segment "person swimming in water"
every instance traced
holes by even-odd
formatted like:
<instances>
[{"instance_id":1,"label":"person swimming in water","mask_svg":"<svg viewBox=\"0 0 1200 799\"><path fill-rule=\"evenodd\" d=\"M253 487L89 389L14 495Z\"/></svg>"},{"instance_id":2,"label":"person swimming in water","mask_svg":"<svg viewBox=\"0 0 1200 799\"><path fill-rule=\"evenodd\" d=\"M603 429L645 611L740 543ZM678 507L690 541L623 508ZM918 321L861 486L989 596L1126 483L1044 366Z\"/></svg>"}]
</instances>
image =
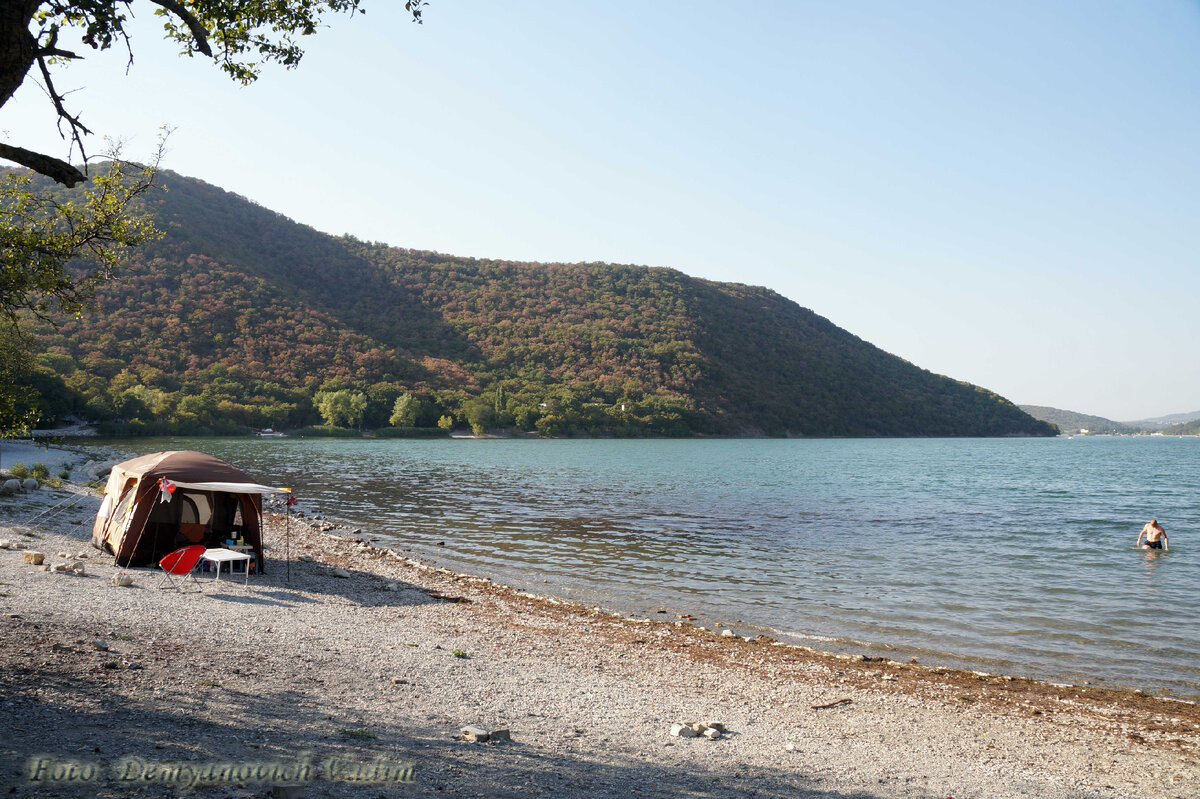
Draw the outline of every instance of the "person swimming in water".
<instances>
[{"instance_id":1,"label":"person swimming in water","mask_svg":"<svg viewBox=\"0 0 1200 799\"><path fill-rule=\"evenodd\" d=\"M1143 527L1138 537L1137 546L1142 549L1160 549L1165 551L1169 551L1169 542L1164 529L1155 519L1153 519ZM1145 543L1143 544L1143 538L1145 538Z\"/></svg>"}]
</instances>

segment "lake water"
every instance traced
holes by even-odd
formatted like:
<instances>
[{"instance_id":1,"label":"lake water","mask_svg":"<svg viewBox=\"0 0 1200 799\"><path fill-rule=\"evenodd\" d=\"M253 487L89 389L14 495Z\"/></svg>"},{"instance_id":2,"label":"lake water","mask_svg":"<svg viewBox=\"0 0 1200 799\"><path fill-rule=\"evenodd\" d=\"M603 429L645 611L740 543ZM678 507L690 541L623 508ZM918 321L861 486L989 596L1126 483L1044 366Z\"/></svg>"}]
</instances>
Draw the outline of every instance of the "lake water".
<instances>
[{"instance_id":1,"label":"lake water","mask_svg":"<svg viewBox=\"0 0 1200 799\"><path fill-rule=\"evenodd\" d=\"M188 440L121 442L139 449L198 448L233 462L265 482L295 487L302 510L345 521L443 564L543 593L672 620L677 612L822 648L1071 682L1085 681L1200 699L1200 438L1094 438L1065 439L741 440ZM1153 515L1165 525L1172 549L1148 554L1133 547L1139 528Z\"/></svg>"}]
</instances>

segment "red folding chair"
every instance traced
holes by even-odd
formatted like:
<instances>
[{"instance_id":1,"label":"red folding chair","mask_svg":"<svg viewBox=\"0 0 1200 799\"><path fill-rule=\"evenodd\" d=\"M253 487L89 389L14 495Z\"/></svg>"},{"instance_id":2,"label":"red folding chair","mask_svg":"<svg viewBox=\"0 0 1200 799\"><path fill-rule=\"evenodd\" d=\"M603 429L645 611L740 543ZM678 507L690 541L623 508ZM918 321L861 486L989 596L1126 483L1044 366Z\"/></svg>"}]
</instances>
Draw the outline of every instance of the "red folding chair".
<instances>
[{"instance_id":1,"label":"red folding chair","mask_svg":"<svg viewBox=\"0 0 1200 799\"><path fill-rule=\"evenodd\" d=\"M165 580L173 588L182 592L182 588L171 579L171 575L181 576L190 575L198 590L202 591L202 587L195 577L193 570L206 549L204 545L192 545L177 550L168 554L158 562L163 571ZM166 587L160 584L159 588Z\"/></svg>"}]
</instances>

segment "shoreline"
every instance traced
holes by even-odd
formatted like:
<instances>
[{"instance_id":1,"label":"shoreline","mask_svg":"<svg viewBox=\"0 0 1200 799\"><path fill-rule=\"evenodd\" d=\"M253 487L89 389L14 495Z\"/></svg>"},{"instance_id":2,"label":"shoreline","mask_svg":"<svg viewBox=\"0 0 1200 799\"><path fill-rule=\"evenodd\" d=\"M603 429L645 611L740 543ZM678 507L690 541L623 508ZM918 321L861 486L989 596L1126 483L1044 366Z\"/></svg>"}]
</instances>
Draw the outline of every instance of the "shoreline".
<instances>
[{"instance_id":1,"label":"shoreline","mask_svg":"<svg viewBox=\"0 0 1200 799\"><path fill-rule=\"evenodd\" d=\"M538 595L372 545L343 527L321 531L308 520L291 516L291 583L287 583L279 516L267 515L268 570L243 587L239 579L202 577L204 592L183 594L152 589L157 574L133 568L134 588L113 587L107 579L120 570L87 542L97 496L76 485L6 498L0 537L35 545L53 561L57 553L86 554L86 576L46 573L24 564L19 550L0 550L1 685L0 758L14 796L32 796L42 789L22 775L26 759L35 753L116 763L122 756L202 762L282 759L307 750L319 757L394 758L415 764L415 784L376 790L383 795L614 795L677 796L759 792L810 797L1182 797L1200 780L1200 707L1183 701L1091 686L1073 686L845 655L702 629L682 619L645 619ZM79 787L78 796L176 795L169 785L131 786L110 781ZM707 720L723 722L729 733L715 741L671 737L672 722ZM12 531L12 524L73 495L81 506L36 523L35 538ZM509 744L470 744L453 737L467 724L512 731ZM356 796L363 787L325 776L312 781L306 796ZM221 785L221 796L262 796L262 784Z\"/></svg>"},{"instance_id":2,"label":"shoreline","mask_svg":"<svg viewBox=\"0 0 1200 799\"><path fill-rule=\"evenodd\" d=\"M767 625L742 620L726 621L726 616L697 609L671 608L591 594L568 583L559 583L560 593L543 593L518 576L507 576L497 572L471 572L472 564L445 558L432 546L412 547L401 541L394 541L395 546L375 545L394 540L385 533L373 533L362 529L362 523L338 518L325 512L306 514L299 512L292 516L334 539L349 537L361 541L380 551L394 552L428 568L446 570L470 580L481 580L514 592L557 604L588 609L600 607L602 611L617 618L640 619L656 623L680 621L686 627L718 633L727 628L740 638L749 633L760 639L769 639L773 644L835 659L912 666L928 672L980 675L1051 685L1059 688L1074 687L1109 691L1117 695L1150 696L1166 701L1200 706L1200 686L1194 695L1178 695L1166 688L1153 692L1117 684L1105 677L1083 673L1079 680L1022 674L1015 670L1025 668L1020 662L1008 662L1014 671L988 666L981 658L958 653L876 641L831 637L775 629Z\"/></svg>"}]
</instances>

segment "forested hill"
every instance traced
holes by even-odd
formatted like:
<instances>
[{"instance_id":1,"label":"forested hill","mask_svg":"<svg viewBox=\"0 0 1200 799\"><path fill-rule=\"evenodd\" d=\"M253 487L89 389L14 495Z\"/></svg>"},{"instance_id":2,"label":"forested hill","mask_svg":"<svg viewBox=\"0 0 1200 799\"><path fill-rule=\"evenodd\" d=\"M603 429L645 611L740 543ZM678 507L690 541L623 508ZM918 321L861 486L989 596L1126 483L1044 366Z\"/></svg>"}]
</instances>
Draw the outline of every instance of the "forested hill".
<instances>
[{"instance_id":1,"label":"forested hill","mask_svg":"<svg viewBox=\"0 0 1200 799\"><path fill-rule=\"evenodd\" d=\"M97 312L39 329L42 363L63 377L75 409L95 418L121 418L155 431L221 430L230 425L293 427L318 422L334 393L349 401L343 422L366 427L387 427L398 397L411 396L404 425L471 425L477 429L516 428L551 434L745 434L839 436L1051 435L1055 431L991 392L928 372L883 351L768 289L699 280L670 269L604 264L535 264L461 258L328 236L203 182L166 172L167 192L152 198L164 239L138 251L123 280L101 287Z\"/></svg>"}]
</instances>

